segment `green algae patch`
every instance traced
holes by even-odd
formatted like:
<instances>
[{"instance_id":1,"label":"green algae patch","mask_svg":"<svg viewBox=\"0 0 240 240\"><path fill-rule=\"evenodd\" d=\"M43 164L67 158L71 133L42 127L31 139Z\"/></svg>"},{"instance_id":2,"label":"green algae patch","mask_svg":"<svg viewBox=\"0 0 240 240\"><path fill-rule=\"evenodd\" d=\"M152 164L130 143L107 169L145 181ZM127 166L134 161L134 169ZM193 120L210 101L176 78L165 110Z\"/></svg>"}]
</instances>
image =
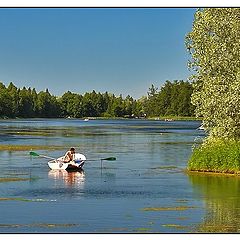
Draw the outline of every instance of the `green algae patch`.
<instances>
[{"instance_id":1,"label":"green algae patch","mask_svg":"<svg viewBox=\"0 0 240 240\"><path fill-rule=\"evenodd\" d=\"M190 209L194 209L198 207L188 206L177 206L175 207L153 207L143 208L140 210L145 211L184 211Z\"/></svg>"},{"instance_id":2,"label":"green algae patch","mask_svg":"<svg viewBox=\"0 0 240 240\"><path fill-rule=\"evenodd\" d=\"M54 146L38 145L0 145L0 151L22 151L39 150L50 150L61 149L64 147L60 146Z\"/></svg>"},{"instance_id":3,"label":"green algae patch","mask_svg":"<svg viewBox=\"0 0 240 240\"><path fill-rule=\"evenodd\" d=\"M0 178L0 183L10 182L23 181L27 181L30 179L28 178Z\"/></svg>"}]
</instances>

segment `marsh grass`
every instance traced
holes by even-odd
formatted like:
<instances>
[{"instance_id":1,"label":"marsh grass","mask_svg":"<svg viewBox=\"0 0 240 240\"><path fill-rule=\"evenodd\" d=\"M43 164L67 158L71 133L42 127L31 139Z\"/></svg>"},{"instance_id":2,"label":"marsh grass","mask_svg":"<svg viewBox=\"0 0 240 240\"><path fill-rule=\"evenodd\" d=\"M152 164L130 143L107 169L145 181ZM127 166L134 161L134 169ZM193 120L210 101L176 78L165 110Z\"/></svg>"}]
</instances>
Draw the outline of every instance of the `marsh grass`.
<instances>
[{"instance_id":1,"label":"marsh grass","mask_svg":"<svg viewBox=\"0 0 240 240\"><path fill-rule=\"evenodd\" d=\"M240 141L216 139L214 140L208 141L199 147L194 149L192 154L188 163L188 171L210 172L225 173L236 174L240 174Z\"/></svg>"}]
</instances>

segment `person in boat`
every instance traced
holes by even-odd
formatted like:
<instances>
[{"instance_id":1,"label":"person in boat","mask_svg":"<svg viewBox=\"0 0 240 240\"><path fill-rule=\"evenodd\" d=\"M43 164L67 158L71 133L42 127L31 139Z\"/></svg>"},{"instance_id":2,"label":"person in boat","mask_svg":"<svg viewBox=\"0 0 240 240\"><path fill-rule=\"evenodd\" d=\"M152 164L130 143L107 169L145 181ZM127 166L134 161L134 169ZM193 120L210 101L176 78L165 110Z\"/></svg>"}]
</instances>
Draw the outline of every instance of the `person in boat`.
<instances>
[{"instance_id":1,"label":"person in boat","mask_svg":"<svg viewBox=\"0 0 240 240\"><path fill-rule=\"evenodd\" d=\"M64 162L68 163L69 162L73 161L75 157L75 148L71 147L69 151L67 151L64 157Z\"/></svg>"}]
</instances>

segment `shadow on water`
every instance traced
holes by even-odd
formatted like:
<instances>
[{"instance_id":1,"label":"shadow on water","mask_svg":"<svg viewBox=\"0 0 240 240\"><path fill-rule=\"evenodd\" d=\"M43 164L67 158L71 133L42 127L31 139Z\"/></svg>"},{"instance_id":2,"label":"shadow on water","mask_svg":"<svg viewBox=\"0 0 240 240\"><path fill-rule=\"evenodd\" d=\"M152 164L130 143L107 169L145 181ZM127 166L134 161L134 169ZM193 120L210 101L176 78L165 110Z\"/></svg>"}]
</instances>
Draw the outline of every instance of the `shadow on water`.
<instances>
[{"instance_id":1,"label":"shadow on water","mask_svg":"<svg viewBox=\"0 0 240 240\"><path fill-rule=\"evenodd\" d=\"M205 204L206 213L203 222L196 226L196 232L210 232L214 233L233 232L240 232L240 224L239 220L240 216L240 178L233 176L219 176L211 175L189 174L189 179L192 184L194 188L195 194L199 195L202 197Z\"/></svg>"}]
</instances>

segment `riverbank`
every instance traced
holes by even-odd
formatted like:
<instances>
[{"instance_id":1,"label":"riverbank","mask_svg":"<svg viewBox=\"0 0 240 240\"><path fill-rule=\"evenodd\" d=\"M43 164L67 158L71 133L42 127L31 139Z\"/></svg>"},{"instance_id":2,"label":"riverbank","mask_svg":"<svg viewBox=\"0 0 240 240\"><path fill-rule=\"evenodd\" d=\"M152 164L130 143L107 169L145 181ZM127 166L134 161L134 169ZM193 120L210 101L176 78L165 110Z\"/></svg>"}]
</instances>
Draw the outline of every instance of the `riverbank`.
<instances>
[{"instance_id":1,"label":"riverbank","mask_svg":"<svg viewBox=\"0 0 240 240\"><path fill-rule=\"evenodd\" d=\"M230 140L217 139L207 141L199 147L195 148L189 160L187 170L191 172L197 172L204 173L208 172L212 173L231 174L240 174L240 141Z\"/></svg>"}]
</instances>

